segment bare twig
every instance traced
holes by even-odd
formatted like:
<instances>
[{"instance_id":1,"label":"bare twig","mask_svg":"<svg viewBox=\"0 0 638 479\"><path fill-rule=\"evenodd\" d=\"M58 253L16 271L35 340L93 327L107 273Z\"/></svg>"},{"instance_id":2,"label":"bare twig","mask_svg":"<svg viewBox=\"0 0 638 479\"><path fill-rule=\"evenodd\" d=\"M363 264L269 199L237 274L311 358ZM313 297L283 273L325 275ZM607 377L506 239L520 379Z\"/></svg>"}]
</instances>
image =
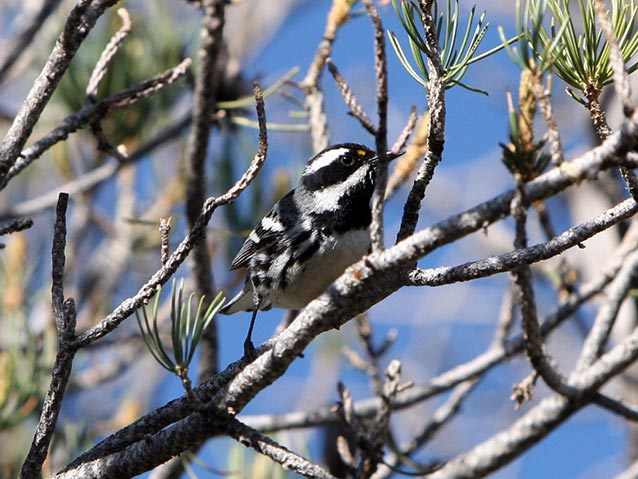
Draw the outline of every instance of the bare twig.
<instances>
[{"instance_id":1,"label":"bare twig","mask_svg":"<svg viewBox=\"0 0 638 479\"><path fill-rule=\"evenodd\" d=\"M411 286L437 286L489 276L503 272L510 271L518 265L531 264L554 257L566 250L580 245L588 239L605 230L629 218L638 213L638 206L631 198L607 210L588 221L570 228L563 233L546 242L520 249L498 256L494 256L452 267L445 266L426 269L416 269L410 272L409 279Z\"/></svg>"},{"instance_id":2,"label":"bare twig","mask_svg":"<svg viewBox=\"0 0 638 479\"><path fill-rule=\"evenodd\" d=\"M387 112L388 96L387 63L385 45L385 34L381 20L375 7L371 0L364 0L364 4L373 23L375 35L375 76L378 123L375 135L375 141L378 160L377 167L375 185L371 206L372 216L370 231L372 250L377 251L384 249L384 233L383 216L385 201L385 192L388 180L388 163L390 159L387 155Z\"/></svg>"},{"instance_id":3,"label":"bare twig","mask_svg":"<svg viewBox=\"0 0 638 479\"><path fill-rule=\"evenodd\" d=\"M376 135L377 130L356 98L350 87L345 80L334 63L331 58L327 58L326 63L342 96L344 102L350 111L350 114L357 119L363 128L373 135Z\"/></svg>"},{"instance_id":4,"label":"bare twig","mask_svg":"<svg viewBox=\"0 0 638 479\"><path fill-rule=\"evenodd\" d=\"M131 163L125 145L114 146L109 142L103 130L102 126L101 119L95 119L90 122L90 127L91 131L97 140L97 149L101 151L105 152L117 160L119 163L126 164Z\"/></svg>"},{"instance_id":5,"label":"bare twig","mask_svg":"<svg viewBox=\"0 0 638 479\"><path fill-rule=\"evenodd\" d=\"M388 187L386 191L386 200L394 195L398 189L406 182L416 167L421 157L426 153L428 148L427 144L429 135L430 124L429 119L430 117L427 111L421 118L416 129L416 133L406 151L405 155L397 160L397 164L388 182ZM417 120L416 109L412 109L409 126L411 131L415 126L410 126L412 119ZM392 151L396 152L399 151L394 145ZM405 133L409 127L406 127Z\"/></svg>"},{"instance_id":6,"label":"bare twig","mask_svg":"<svg viewBox=\"0 0 638 479\"><path fill-rule=\"evenodd\" d=\"M69 330L65 320L64 309L64 270L66 258L65 254L66 240L66 213L69 197L67 193L60 193L56 210L56 222L54 228L54 238L52 250L52 307L59 336L64 336L64 339L69 339L68 334L74 334L74 329Z\"/></svg>"},{"instance_id":7,"label":"bare twig","mask_svg":"<svg viewBox=\"0 0 638 479\"><path fill-rule=\"evenodd\" d=\"M374 344L372 327L366 314L361 314L356 319L358 335L362 342L365 348L367 361L357 355L359 359L359 367L370 375L372 382L372 388L378 395L382 393L383 380L380 368L380 361L382 357L394 343L397 337L397 330L391 329L382 343L378 347ZM355 358L354 366L357 367ZM349 359L354 359L354 356Z\"/></svg>"},{"instance_id":8,"label":"bare twig","mask_svg":"<svg viewBox=\"0 0 638 479\"><path fill-rule=\"evenodd\" d=\"M4 177L4 180L0 179L0 189L4 188L7 182L14 177L51 147L85 125L102 118L112 111L132 106L156 94L165 87L172 84L184 76L192 61L187 58L178 65L161 74L144 81L135 86L105 98L94 104L87 105L77 112L69 116L49 134L24 151L21 158L14 162Z\"/></svg>"},{"instance_id":9,"label":"bare twig","mask_svg":"<svg viewBox=\"0 0 638 479\"><path fill-rule=\"evenodd\" d=\"M83 347L99 339L114 329L146 301L155 294L157 286L165 284L187 257L195 244L202 239L206 227L215 210L221 205L234 201L256 176L266 159L267 147L266 122L263 98L260 93L260 89L256 85L257 115L260 128L258 149L252 162L241 178L222 196L208 198L204 204L200 215L189 232L168 259L167 263L154 274L147 283L140 288L137 294L125 300L109 315L97 325L79 336L76 341L77 347Z\"/></svg>"},{"instance_id":10,"label":"bare twig","mask_svg":"<svg viewBox=\"0 0 638 479\"><path fill-rule=\"evenodd\" d=\"M72 196L77 193L82 193L111 178L126 164L135 162L143 158L159 146L177 137L188 125L191 117L189 113L180 118L174 123L160 131L152 138L127 156L127 162L108 162L60 186L59 189L66 191ZM7 218L35 214L55 205L57 198L57 188L48 192L0 212L0 218Z\"/></svg>"},{"instance_id":11,"label":"bare twig","mask_svg":"<svg viewBox=\"0 0 638 479\"><path fill-rule=\"evenodd\" d=\"M450 396L445 403L435 410L430 421L422 430L420 434L411 441L407 448L402 448L402 451L411 452L430 441L433 436L459 412L464 401L478 383L477 378L464 381L458 384L453 390Z\"/></svg>"},{"instance_id":12,"label":"bare twig","mask_svg":"<svg viewBox=\"0 0 638 479\"><path fill-rule=\"evenodd\" d=\"M394 154L398 154L404 150L411 135L416 125L417 117L417 111L416 106L413 105L410 109L410 113L406 125L395 142L390 151L394 153Z\"/></svg>"},{"instance_id":13,"label":"bare twig","mask_svg":"<svg viewBox=\"0 0 638 479\"><path fill-rule=\"evenodd\" d=\"M430 122L428 133L427 148L424 160L418 172L405 204L400 228L397 238L397 242L401 241L414 232L418 221L422 201L425 195L425 191L434 174L434 170L441 160L445 141L445 97L444 70L440 56L440 50L436 33L436 21L431 11L432 2L421 0L420 3L422 20L424 27L429 69L429 78L427 90L428 98L428 107Z\"/></svg>"},{"instance_id":14,"label":"bare twig","mask_svg":"<svg viewBox=\"0 0 638 479\"><path fill-rule=\"evenodd\" d=\"M496 331L493 340L493 344L503 346L505 343L509 335L514 324L514 320L516 303L513 287L510 287L504 294L502 301L500 313L498 318Z\"/></svg>"},{"instance_id":15,"label":"bare twig","mask_svg":"<svg viewBox=\"0 0 638 479\"><path fill-rule=\"evenodd\" d=\"M585 341L578 361L573 374L575 375L595 362L598 357L602 354L608 339L609 335L617 317L621 306L627 295L638 270L638 253L634 253L628 257L625 263L614 279L607 292L607 300L600 308L590 332Z\"/></svg>"},{"instance_id":16,"label":"bare twig","mask_svg":"<svg viewBox=\"0 0 638 479\"><path fill-rule=\"evenodd\" d=\"M634 422L638 422L638 405L628 405L623 400L612 398L601 393L593 393L593 402L609 411L614 413L621 417Z\"/></svg>"},{"instance_id":17,"label":"bare twig","mask_svg":"<svg viewBox=\"0 0 638 479\"><path fill-rule=\"evenodd\" d=\"M372 330L369 319L365 313L356 318L357 333L365 348L368 361L363 360L361 365L363 370L367 372L370 376L373 391L377 394L381 394L383 385L381 372L379 368L379 362L380 358L373 343Z\"/></svg>"},{"instance_id":18,"label":"bare twig","mask_svg":"<svg viewBox=\"0 0 638 479\"><path fill-rule=\"evenodd\" d=\"M533 371L519 383L513 386L510 398L514 403L515 410L518 410L522 407L523 403L530 401L533 397L534 391L539 374L535 368Z\"/></svg>"},{"instance_id":19,"label":"bare twig","mask_svg":"<svg viewBox=\"0 0 638 479\"><path fill-rule=\"evenodd\" d=\"M205 167L213 117L211 113L216 111L216 91L219 76L215 73L221 69L219 59L223 44L222 36L225 22L225 0L204 0L202 4L204 13L201 22L197 69L195 77L195 86L192 122L186 150L186 195L185 208L189 226L192 229L199 216L206 197L206 171ZM214 298L214 283L209 252L204 230L204 237L194 245L189 262L189 266L199 297L205 296L209 302ZM216 322L214 320L204 333L201 341L202 353L199 365L200 378L205 379L216 373L218 369L218 343Z\"/></svg>"},{"instance_id":20,"label":"bare twig","mask_svg":"<svg viewBox=\"0 0 638 479\"><path fill-rule=\"evenodd\" d=\"M120 46L131 31L131 23L128 11L124 8L119 8L117 13L122 21L122 26L111 39L103 51L99 59L94 68L86 88L85 97L86 101L90 102L94 102L97 96L98 87Z\"/></svg>"},{"instance_id":21,"label":"bare twig","mask_svg":"<svg viewBox=\"0 0 638 479\"><path fill-rule=\"evenodd\" d=\"M73 340L75 336L75 304L72 298L65 299L63 286L65 259L66 231L66 213L68 198L67 193L61 193L58 202L52 250L52 307L55 318L58 340L58 350L52 372L50 385L44 401L39 422L28 454L20 473L20 479L31 479L39 477L56 425L62 402L71 371L73 359L77 349L74 345Z\"/></svg>"},{"instance_id":22,"label":"bare twig","mask_svg":"<svg viewBox=\"0 0 638 479\"><path fill-rule=\"evenodd\" d=\"M623 371L635 361L638 357L638 326L633 331L606 353L602 355L588 368L579 375L575 375L570 379L570 383L577 389L582 391L586 394L592 395L610 379Z\"/></svg>"},{"instance_id":23,"label":"bare twig","mask_svg":"<svg viewBox=\"0 0 638 479\"><path fill-rule=\"evenodd\" d=\"M327 59L330 55L339 27L349 20L349 3L339 0L333 0L332 7L327 17L323 38L318 47L313 60L304 79L300 85L306 97L306 107L309 112L309 122L313 148L316 153L328 147L329 142L329 133L326 115L324 108L323 93L319 86L322 72Z\"/></svg>"},{"instance_id":24,"label":"bare twig","mask_svg":"<svg viewBox=\"0 0 638 479\"><path fill-rule=\"evenodd\" d=\"M529 265L520 265L511 270L514 282L518 290L523 332L526 342L526 353L533 367L550 387L561 394L571 397L577 395L578 391L573 391L568 387L566 378L558 369L553 359L545 350L537 314L535 294L533 289L531 269ZM514 245L516 249L523 249L527 247L526 223L528 203L525 197L522 180L518 174L514 176L517 183L517 193L512 203L512 215L516 224L516 234Z\"/></svg>"},{"instance_id":25,"label":"bare twig","mask_svg":"<svg viewBox=\"0 0 638 479\"><path fill-rule=\"evenodd\" d=\"M326 479L336 479L333 475L323 469L312 462L293 452L257 431L242 423L236 419L232 419L225 428L225 432L245 446L255 450L271 459L281 465L287 470L293 471L307 478Z\"/></svg>"},{"instance_id":26,"label":"bare twig","mask_svg":"<svg viewBox=\"0 0 638 479\"><path fill-rule=\"evenodd\" d=\"M0 236L9 234L31 228L33 225L33 220L30 218L20 218L11 221L8 223L0 226Z\"/></svg>"},{"instance_id":27,"label":"bare twig","mask_svg":"<svg viewBox=\"0 0 638 479\"><path fill-rule=\"evenodd\" d=\"M171 228L171 217L166 218L160 218L159 230L160 232L160 243L161 249L160 253L161 257L161 263L165 265L168 260L170 250L170 246L169 239Z\"/></svg>"}]
</instances>

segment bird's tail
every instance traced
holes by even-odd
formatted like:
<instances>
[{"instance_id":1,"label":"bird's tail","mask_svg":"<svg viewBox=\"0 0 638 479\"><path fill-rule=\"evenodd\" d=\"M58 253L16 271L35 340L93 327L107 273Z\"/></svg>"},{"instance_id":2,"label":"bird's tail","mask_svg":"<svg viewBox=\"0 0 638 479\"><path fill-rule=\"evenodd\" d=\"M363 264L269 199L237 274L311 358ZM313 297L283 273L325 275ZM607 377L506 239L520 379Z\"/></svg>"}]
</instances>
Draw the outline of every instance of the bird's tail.
<instances>
[{"instance_id":1,"label":"bird's tail","mask_svg":"<svg viewBox=\"0 0 638 479\"><path fill-rule=\"evenodd\" d=\"M242 311L252 311L254 307L252 291L252 287L247 283L242 290L220 309L219 313L226 315L233 314Z\"/></svg>"},{"instance_id":2,"label":"bird's tail","mask_svg":"<svg viewBox=\"0 0 638 479\"><path fill-rule=\"evenodd\" d=\"M243 289L226 304L224 306L219 312L220 314L229 315L243 311L252 311L255 309L252 285L250 281L247 281ZM271 309L272 305L269 301L262 299L257 309L263 311Z\"/></svg>"}]
</instances>

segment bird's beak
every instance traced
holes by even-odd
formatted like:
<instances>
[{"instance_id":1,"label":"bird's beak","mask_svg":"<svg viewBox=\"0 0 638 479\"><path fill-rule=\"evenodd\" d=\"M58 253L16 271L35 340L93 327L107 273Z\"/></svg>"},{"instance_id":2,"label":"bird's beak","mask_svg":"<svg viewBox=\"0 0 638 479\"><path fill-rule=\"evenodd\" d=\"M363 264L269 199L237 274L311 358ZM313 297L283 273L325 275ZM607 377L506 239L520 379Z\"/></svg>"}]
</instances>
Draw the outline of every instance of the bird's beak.
<instances>
[{"instance_id":1,"label":"bird's beak","mask_svg":"<svg viewBox=\"0 0 638 479\"><path fill-rule=\"evenodd\" d=\"M389 162L401 156L405 153L406 150L401 150L397 152L391 151L391 150L386 152L386 156Z\"/></svg>"},{"instance_id":2,"label":"bird's beak","mask_svg":"<svg viewBox=\"0 0 638 479\"><path fill-rule=\"evenodd\" d=\"M396 152L389 150L390 151L386 151L385 156L388 163L401 156L405 153L406 150L402 150L398 152ZM372 160L375 164L377 164L379 160L379 156L375 156Z\"/></svg>"}]
</instances>

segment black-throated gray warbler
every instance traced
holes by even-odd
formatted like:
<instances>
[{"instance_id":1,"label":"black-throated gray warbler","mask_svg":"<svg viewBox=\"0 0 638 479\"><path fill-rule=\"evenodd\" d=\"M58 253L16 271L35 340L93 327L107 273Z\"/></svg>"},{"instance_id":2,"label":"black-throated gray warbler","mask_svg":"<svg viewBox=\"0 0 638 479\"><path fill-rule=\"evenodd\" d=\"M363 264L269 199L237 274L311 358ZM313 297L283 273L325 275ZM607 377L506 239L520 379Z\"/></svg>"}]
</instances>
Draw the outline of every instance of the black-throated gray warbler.
<instances>
[{"instance_id":1,"label":"black-throated gray warbler","mask_svg":"<svg viewBox=\"0 0 638 479\"><path fill-rule=\"evenodd\" d=\"M371 220L370 202L376 176L377 154L361 144L345 143L326 148L308 161L297 186L276 203L250 234L231 264L230 270L247 266L248 274L244 288L220 312L225 315L243 311L254 311L244 347L247 355L253 351L251 337L257 310L268 310L273 306L288 309L300 309L323 292L347 267L360 259L370 249L370 238L368 230ZM388 152L389 159L399 155Z\"/></svg>"}]
</instances>

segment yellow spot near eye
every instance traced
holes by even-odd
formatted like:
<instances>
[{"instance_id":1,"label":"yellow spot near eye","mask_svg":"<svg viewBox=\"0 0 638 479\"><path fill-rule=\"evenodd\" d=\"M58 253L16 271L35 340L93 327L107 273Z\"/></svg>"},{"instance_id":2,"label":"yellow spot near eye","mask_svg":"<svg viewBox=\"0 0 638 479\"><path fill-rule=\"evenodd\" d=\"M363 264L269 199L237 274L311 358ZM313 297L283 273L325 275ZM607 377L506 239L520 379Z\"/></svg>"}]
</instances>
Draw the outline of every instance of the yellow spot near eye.
<instances>
[{"instance_id":1,"label":"yellow spot near eye","mask_svg":"<svg viewBox=\"0 0 638 479\"><path fill-rule=\"evenodd\" d=\"M357 154L360 156L365 156L366 153L365 150L363 150L359 149L358 151L357 149Z\"/></svg>"}]
</instances>

